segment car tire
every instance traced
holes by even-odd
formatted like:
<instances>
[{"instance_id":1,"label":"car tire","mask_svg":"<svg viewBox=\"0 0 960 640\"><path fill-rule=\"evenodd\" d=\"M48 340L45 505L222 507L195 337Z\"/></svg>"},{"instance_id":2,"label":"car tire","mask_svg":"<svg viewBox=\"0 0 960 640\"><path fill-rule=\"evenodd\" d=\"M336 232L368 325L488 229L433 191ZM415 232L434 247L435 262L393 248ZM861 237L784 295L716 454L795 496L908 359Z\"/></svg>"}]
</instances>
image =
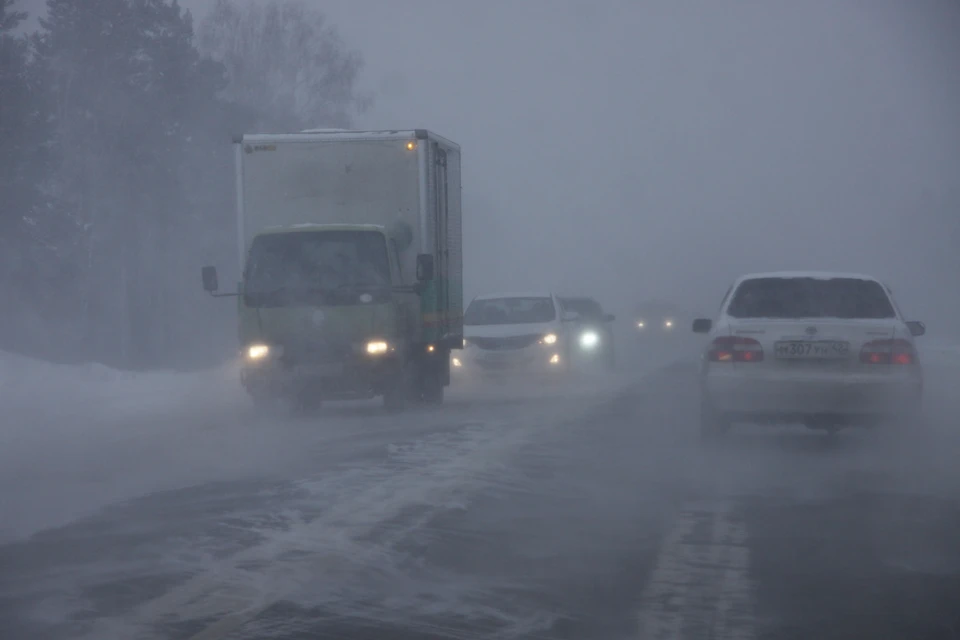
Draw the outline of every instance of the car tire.
<instances>
[{"instance_id":1,"label":"car tire","mask_svg":"<svg viewBox=\"0 0 960 640\"><path fill-rule=\"evenodd\" d=\"M709 442L718 440L724 437L729 430L731 425L729 421L715 411L704 398L700 404L700 426L699 433L701 441Z\"/></svg>"}]
</instances>

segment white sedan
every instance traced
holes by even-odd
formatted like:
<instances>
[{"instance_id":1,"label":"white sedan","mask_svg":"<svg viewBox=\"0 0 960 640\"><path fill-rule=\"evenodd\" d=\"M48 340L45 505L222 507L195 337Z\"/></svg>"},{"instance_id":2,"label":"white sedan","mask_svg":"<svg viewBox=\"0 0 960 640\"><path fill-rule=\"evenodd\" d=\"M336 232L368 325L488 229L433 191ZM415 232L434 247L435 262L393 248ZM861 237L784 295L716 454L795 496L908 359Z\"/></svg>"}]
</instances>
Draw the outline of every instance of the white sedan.
<instances>
[{"instance_id":1,"label":"white sedan","mask_svg":"<svg viewBox=\"0 0 960 640\"><path fill-rule=\"evenodd\" d=\"M708 438L724 434L734 422L765 423L801 423L810 428L833 432L849 425L872 425L891 420L908 420L919 416L924 378L913 339L926 332L923 323L904 320L887 286L871 276L817 272L778 272L742 276L728 289L716 321L700 318L693 323L693 331L710 335L701 363L701 435Z\"/></svg>"},{"instance_id":2,"label":"white sedan","mask_svg":"<svg viewBox=\"0 0 960 640\"><path fill-rule=\"evenodd\" d=\"M479 295L467 307L464 320L465 348L452 357L451 363L454 375L477 372L500 376L512 373L550 373L566 371L569 350L568 337L570 323L577 315L563 311L557 296L548 292Z\"/></svg>"}]
</instances>

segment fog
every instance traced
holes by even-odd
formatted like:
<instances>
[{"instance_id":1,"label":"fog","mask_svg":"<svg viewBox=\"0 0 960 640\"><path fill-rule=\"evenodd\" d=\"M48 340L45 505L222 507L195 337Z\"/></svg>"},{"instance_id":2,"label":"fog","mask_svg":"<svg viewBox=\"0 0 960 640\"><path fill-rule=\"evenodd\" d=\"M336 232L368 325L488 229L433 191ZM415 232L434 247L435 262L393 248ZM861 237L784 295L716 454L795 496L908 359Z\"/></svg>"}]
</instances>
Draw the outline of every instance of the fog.
<instances>
[{"instance_id":1,"label":"fog","mask_svg":"<svg viewBox=\"0 0 960 640\"><path fill-rule=\"evenodd\" d=\"M203 53L231 51L209 18L218 0L178 0L193 16L193 34L170 15L143 29L151 37L173 24L192 45L175 49L180 66L72 68L71 56L93 42L115 59L110 38L70 41L52 56L40 40L23 41L33 75L63 84L27 103L32 146L0 157L0 188L36 182L30 196L0 208L0 376L0 401L10 421L0 438L0 636L8 637L293 637L289 634L355 637L372 623L424 637L636 637L637 620L655 620L646 637L824 637L877 637L902 620L905 637L954 637L959 586L960 483L957 381L960 364L960 4L949 0L647 0L315 0L327 19L323 40L343 63L326 86L337 97L309 112L275 66L264 65L263 82L236 87L231 72L269 56L272 41L208 68ZM213 299L200 289L200 266L217 264L222 293L238 282L231 133L296 131L307 126L364 129L431 129L462 146L465 297L500 291L546 291L595 297L617 316L617 367L556 378L453 375L443 407L420 395L400 412L363 399L291 412L265 410L240 375L257 376L252 348L277 351L267 334L246 341L236 299ZM875 388L907 392L926 384L923 411L908 396L892 427L815 434L792 422L779 432L710 415L696 363L704 343L684 325L650 338L635 331L630 313L650 299L712 317L730 283L745 272L820 269L876 275L890 285L907 320L923 320L928 330L916 352L897 352L906 373ZM849 339L851 380L830 378L824 396L859 390L864 367L894 365L895 331L856 317L833 342ZM16 33L41 31L45 6L79 7L87 0L13 0L30 15ZM542 355L583 338L571 327L521 337ZM351 346L361 358L393 338L358 333ZM16 140L4 109L15 101L0 88L0 134ZM722 418L735 428L726 440L703 430ZM157 83L186 69L184 85L156 92ZM99 7L126 6L126 0L96 0ZM113 21L98 15L87 35ZM170 2L143 0L142 13ZM866 349L887 340L889 353Z\"/></svg>"},{"instance_id":2,"label":"fog","mask_svg":"<svg viewBox=\"0 0 960 640\"><path fill-rule=\"evenodd\" d=\"M467 291L552 288L595 293L610 307L652 297L675 298L703 313L712 313L731 280L744 271L811 268L873 273L889 282L908 314L926 320L932 333L947 331L960 307L957 287L960 197L960 89L955 64L960 58L960 11L953 2L575 2L545 0L460 3L423 0L327 0L321 5L346 41L362 52L366 63L360 82L375 95L372 108L357 120L358 127L428 127L458 141L463 147ZM201 16L209 1L185 2Z\"/></svg>"}]
</instances>

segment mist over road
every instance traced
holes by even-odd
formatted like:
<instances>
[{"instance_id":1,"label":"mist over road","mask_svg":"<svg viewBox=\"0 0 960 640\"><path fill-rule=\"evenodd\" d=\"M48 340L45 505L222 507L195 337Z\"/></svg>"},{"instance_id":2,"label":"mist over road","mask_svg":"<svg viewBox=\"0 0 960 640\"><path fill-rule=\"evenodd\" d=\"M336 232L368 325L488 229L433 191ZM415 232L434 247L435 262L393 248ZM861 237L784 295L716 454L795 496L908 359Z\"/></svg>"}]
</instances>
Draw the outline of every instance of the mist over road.
<instances>
[{"instance_id":1,"label":"mist over road","mask_svg":"<svg viewBox=\"0 0 960 640\"><path fill-rule=\"evenodd\" d=\"M88 426L79 411L73 436L56 433L62 464L15 468L30 481L11 486L15 460L4 455L4 511L14 517L39 524L38 511L75 506L78 514L24 536L12 520L0 554L0 628L5 638L671 638L949 638L960 625L960 472L954 464L960 445L954 389L959 370L947 360L928 366L928 426L905 425L901 432L844 431L834 438L800 429L739 428L723 443L706 448L696 440L696 365L687 360L630 374L584 377L558 385L462 386L452 391L449 405L393 417L366 403L331 405L313 419L267 420L253 417L229 396L179 425L163 415ZM47 446L34 432L34 439L18 439L21 458L29 447ZM72 467L63 442L84 453Z\"/></svg>"}]
</instances>

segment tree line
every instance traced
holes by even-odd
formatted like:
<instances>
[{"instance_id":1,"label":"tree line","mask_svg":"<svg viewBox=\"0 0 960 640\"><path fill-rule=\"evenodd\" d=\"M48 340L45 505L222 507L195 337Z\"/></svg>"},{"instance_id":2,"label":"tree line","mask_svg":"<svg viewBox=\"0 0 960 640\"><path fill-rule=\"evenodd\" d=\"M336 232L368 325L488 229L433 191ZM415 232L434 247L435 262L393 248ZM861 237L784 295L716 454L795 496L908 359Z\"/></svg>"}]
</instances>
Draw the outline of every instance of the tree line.
<instances>
[{"instance_id":1,"label":"tree line","mask_svg":"<svg viewBox=\"0 0 960 640\"><path fill-rule=\"evenodd\" d=\"M96 361L128 369L194 367L212 363L236 346L232 303L204 298L197 276L202 263L236 267L232 134L254 131L294 131L309 127L345 127L370 101L355 88L363 59L345 45L323 15L302 0L219 0L195 29L191 14L173 0L48 0L35 33L22 32L27 15L15 8L15 0L0 1L0 349L63 362Z\"/></svg>"}]
</instances>

